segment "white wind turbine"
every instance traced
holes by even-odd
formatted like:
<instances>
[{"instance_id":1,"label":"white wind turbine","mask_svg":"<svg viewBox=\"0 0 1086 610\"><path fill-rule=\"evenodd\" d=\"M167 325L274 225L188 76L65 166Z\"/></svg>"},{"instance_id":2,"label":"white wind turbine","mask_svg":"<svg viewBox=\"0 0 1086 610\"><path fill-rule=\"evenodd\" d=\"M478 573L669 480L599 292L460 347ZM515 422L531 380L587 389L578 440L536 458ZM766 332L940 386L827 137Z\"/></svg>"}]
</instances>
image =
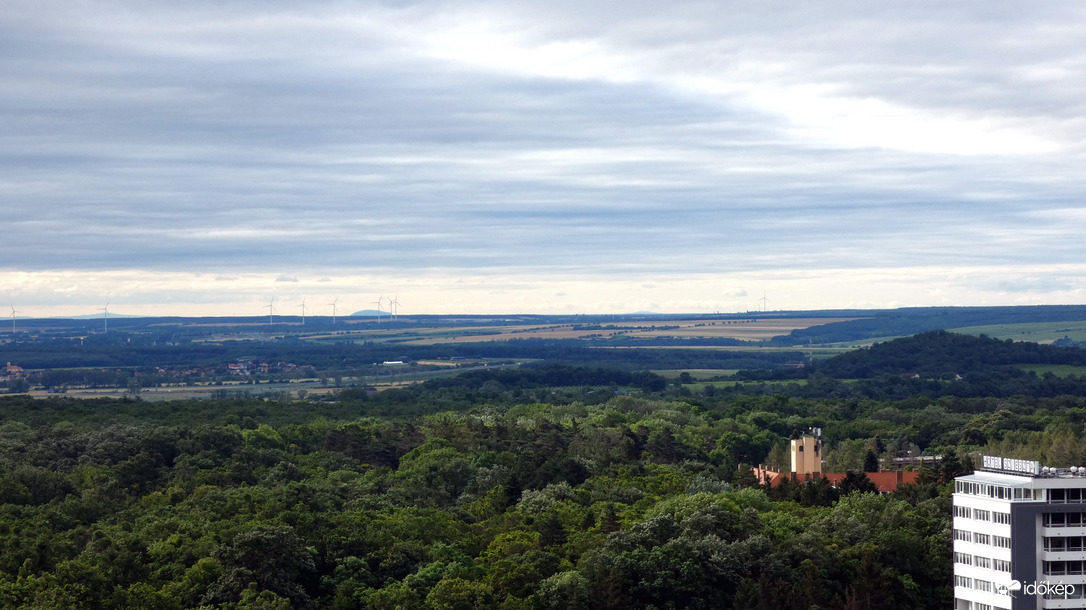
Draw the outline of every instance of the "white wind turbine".
<instances>
[{"instance_id":1,"label":"white wind turbine","mask_svg":"<svg viewBox=\"0 0 1086 610\"><path fill-rule=\"evenodd\" d=\"M332 324L335 325L336 321L336 315L337 311L336 309L336 305L338 301L338 297L331 303L328 304L332 306L333 312L333 319Z\"/></svg>"},{"instance_id":2,"label":"white wind turbine","mask_svg":"<svg viewBox=\"0 0 1086 610\"><path fill-rule=\"evenodd\" d=\"M382 303L384 299L383 295L379 297L375 303L377 307L378 317L378 322L380 321L381 317L382 310L381 309L381 303Z\"/></svg>"},{"instance_id":3,"label":"white wind turbine","mask_svg":"<svg viewBox=\"0 0 1086 610\"><path fill-rule=\"evenodd\" d=\"M104 332L108 333L108 306L111 300L107 300L106 306L99 310L103 312L104 328Z\"/></svg>"},{"instance_id":4,"label":"white wind turbine","mask_svg":"<svg viewBox=\"0 0 1086 610\"><path fill-rule=\"evenodd\" d=\"M16 314L22 312L16 310L12 303L11 308L11 313L9 316L12 322L12 333L14 334L16 331Z\"/></svg>"},{"instance_id":5,"label":"white wind turbine","mask_svg":"<svg viewBox=\"0 0 1086 610\"><path fill-rule=\"evenodd\" d=\"M276 310L274 306L275 300L276 302L276 297L272 297L270 304L266 306L269 310L269 324L273 324L273 314Z\"/></svg>"},{"instance_id":6,"label":"white wind turbine","mask_svg":"<svg viewBox=\"0 0 1086 610\"><path fill-rule=\"evenodd\" d=\"M397 315L397 309L399 304L398 300L398 296L389 299L390 315L395 319Z\"/></svg>"},{"instance_id":7,"label":"white wind turbine","mask_svg":"<svg viewBox=\"0 0 1086 610\"><path fill-rule=\"evenodd\" d=\"M306 324L305 323L305 313L307 308L306 303L306 297L303 297L303 299L302 303L297 307L300 307L302 311L301 318L302 325Z\"/></svg>"}]
</instances>

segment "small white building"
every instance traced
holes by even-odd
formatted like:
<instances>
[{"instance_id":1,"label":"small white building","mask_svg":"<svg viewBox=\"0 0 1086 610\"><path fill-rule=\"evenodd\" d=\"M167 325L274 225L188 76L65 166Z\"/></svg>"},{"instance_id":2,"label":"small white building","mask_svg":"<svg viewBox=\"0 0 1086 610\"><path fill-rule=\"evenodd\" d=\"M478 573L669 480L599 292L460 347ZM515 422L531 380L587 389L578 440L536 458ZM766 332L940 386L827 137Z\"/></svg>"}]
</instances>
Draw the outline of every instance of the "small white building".
<instances>
[{"instance_id":1,"label":"small white building","mask_svg":"<svg viewBox=\"0 0 1086 610\"><path fill-rule=\"evenodd\" d=\"M1042 468L1038 462L984 455L982 467L973 474L957 478L953 496L954 610L1029 610L1055 608L1086 609L1086 468Z\"/></svg>"}]
</instances>

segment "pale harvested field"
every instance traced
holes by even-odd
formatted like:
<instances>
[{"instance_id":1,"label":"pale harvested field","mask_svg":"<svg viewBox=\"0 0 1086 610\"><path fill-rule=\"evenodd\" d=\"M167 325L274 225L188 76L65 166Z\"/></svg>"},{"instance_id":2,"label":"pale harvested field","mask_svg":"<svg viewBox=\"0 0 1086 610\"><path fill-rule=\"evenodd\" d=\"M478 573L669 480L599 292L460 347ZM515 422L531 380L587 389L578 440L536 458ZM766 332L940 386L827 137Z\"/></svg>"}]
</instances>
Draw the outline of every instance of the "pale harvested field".
<instances>
[{"instance_id":1,"label":"pale harvested field","mask_svg":"<svg viewBox=\"0 0 1086 610\"><path fill-rule=\"evenodd\" d=\"M679 326L679 329L661 330L640 330L629 333L631 336L644 337L711 338L733 338L743 340L761 340L789 333L794 330L850 320L854 318L789 318L773 320L756 320L749 322L726 323L720 322L710 325L703 321L682 321L669 324L669 326Z\"/></svg>"},{"instance_id":2,"label":"pale harvested field","mask_svg":"<svg viewBox=\"0 0 1086 610\"><path fill-rule=\"evenodd\" d=\"M854 318L787 318L783 319L759 319L732 321L674 320L650 322L628 321L605 324L600 328L578 328L572 325L556 325L543 327L527 325L449 328L435 328L429 333L424 329L416 329L420 337L402 343L420 345L443 343L463 343L535 338L554 339L599 338L606 339L622 334L638 338L732 338L742 340L757 341L788 333L792 330L850 320Z\"/></svg>"},{"instance_id":3,"label":"pale harvested field","mask_svg":"<svg viewBox=\"0 0 1086 610\"><path fill-rule=\"evenodd\" d=\"M427 365L450 368L461 366L466 361L462 360L461 361L439 360L419 360L416 362L420 365ZM467 361L471 363L475 361Z\"/></svg>"}]
</instances>

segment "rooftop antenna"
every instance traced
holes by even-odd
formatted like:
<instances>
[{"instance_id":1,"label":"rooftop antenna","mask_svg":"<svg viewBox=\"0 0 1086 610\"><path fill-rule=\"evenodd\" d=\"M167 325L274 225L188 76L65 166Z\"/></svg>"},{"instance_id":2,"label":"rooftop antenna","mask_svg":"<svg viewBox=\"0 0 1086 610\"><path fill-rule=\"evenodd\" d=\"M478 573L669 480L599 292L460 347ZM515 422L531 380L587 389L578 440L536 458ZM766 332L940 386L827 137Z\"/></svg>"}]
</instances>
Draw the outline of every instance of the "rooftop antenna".
<instances>
[{"instance_id":1,"label":"rooftop antenna","mask_svg":"<svg viewBox=\"0 0 1086 610\"><path fill-rule=\"evenodd\" d=\"M269 324L273 324L273 314L276 310L274 306L275 300L276 302L276 297L273 296L269 304L270 305L265 306L269 309Z\"/></svg>"},{"instance_id":2,"label":"rooftop antenna","mask_svg":"<svg viewBox=\"0 0 1086 610\"><path fill-rule=\"evenodd\" d=\"M302 325L306 324L305 323L306 301L306 297L303 297L303 299L302 303L297 307L300 307L302 311Z\"/></svg>"},{"instance_id":3,"label":"rooftop antenna","mask_svg":"<svg viewBox=\"0 0 1086 610\"><path fill-rule=\"evenodd\" d=\"M16 331L16 314L21 312L16 310L12 304L11 307L11 313L9 316L12 322L12 333L14 334Z\"/></svg>"},{"instance_id":4,"label":"rooftop antenna","mask_svg":"<svg viewBox=\"0 0 1086 610\"><path fill-rule=\"evenodd\" d=\"M766 297L766 293L767 292L763 291L763 296L760 300L762 304L763 310L762 308L763 314L766 310L766 305L768 301L768 298Z\"/></svg>"},{"instance_id":5,"label":"rooftop antenna","mask_svg":"<svg viewBox=\"0 0 1086 610\"><path fill-rule=\"evenodd\" d=\"M103 311L104 328L104 332L108 334L108 306L111 300L107 300L105 307L101 308L100 311Z\"/></svg>"},{"instance_id":6,"label":"rooftop antenna","mask_svg":"<svg viewBox=\"0 0 1086 610\"><path fill-rule=\"evenodd\" d=\"M336 304L338 301L338 297L331 303L328 304L332 306L333 312L333 325L335 325L336 321Z\"/></svg>"},{"instance_id":7,"label":"rooftop antenna","mask_svg":"<svg viewBox=\"0 0 1086 610\"><path fill-rule=\"evenodd\" d=\"M381 309L381 304L384 298L382 294L375 303L377 307L378 317L378 322L380 322L382 310Z\"/></svg>"}]
</instances>

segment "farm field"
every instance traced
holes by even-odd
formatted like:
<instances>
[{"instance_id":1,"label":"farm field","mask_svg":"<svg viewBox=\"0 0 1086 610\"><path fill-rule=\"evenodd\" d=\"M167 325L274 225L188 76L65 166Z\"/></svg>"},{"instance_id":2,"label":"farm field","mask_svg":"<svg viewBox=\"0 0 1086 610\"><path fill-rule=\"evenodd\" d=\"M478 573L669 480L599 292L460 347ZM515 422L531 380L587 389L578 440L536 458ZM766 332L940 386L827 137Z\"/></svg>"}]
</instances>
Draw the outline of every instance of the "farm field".
<instances>
[{"instance_id":1,"label":"farm field","mask_svg":"<svg viewBox=\"0 0 1086 610\"><path fill-rule=\"evenodd\" d=\"M732 352L771 353L801 353L808 357L816 359L829 358L847 352L852 351L856 348L834 346L822 347L818 346L788 347L769 347L758 345L747 346L743 345L725 346L650 345L642 346L598 346L591 349L614 350L658 350L679 349L695 351L700 350L724 350Z\"/></svg>"},{"instance_id":2,"label":"farm field","mask_svg":"<svg viewBox=\"0 0 1086 610\"><path fill-rule=\"evenodd\" d=\"M652 370L651 372L662 376L669 380L677 378L684 372L689 374L694 379L698 381L706 380L718 376L724 376L733 375L739 371L736 369L669 369L665 370Z\"/></svg>"},{"instance_id":3,"label":"farm field","mask_svg":"<svg viewBox=\"0 0 1086 610\"><path fill-rule=\"evenodd\" d=\"M1038 375L1043 375L1050 372L1058 377L1078 376L1082 376L1086 375L1086 367L1066 365L1024 365L1019 367L1024 370L1034 372Z\"/></svg>"},{"instance_id":4,"label":"farm field","mask_svg":"<svg viewBox=\"0 0 1086 610\"><path fill-rule=\"evenodd\" d=\"M730 320L707 320L703 318L680 320L652 321L626 320L603 324L571 324L541 325L521 324L451 327L412 328L394 332L390 329L370 329L333 335L336 340L361 340L388 341L410 345L430 345L440 343L454 343L502 341L517 339L591 339L608 340L622 335L640 339L734 339L746 341L759 341L786 334L794 330L835 322L846 321L852 318L778 318Z\"/></svg>"},{"instance_id":5,"label":"farm field","mask_svg":"<svg viewBox=\"0 0 1086 610\"><path fill-rule=\"evenodd\" d=\"M993 338L1002 339L1010 339L1018 341L1030 341L1040 343L1050 343L1065 336L1076 342L1086 341L1086 320L1082 321L1070 321L1031 323L999 325L977 326L949 329L953 332L978 336L983 334Z\"/></svg>"},{"instance_id":6,"label":"farm field","mask_svg":"<svg viewBox=\"0 0 1086 610\"><path fill-rule=\"evenodd\" d=\"M747 387L760 386L784 386L792 384L800 386L805 386L809 382L805 379L795 379L791 380L776 380L754 381L735 380L699 382L691 384L685 386L694 394L704 393L706 387L711 386L718 389L724 389L747 386Z\"/></svg>"},{"instance_id":7,"label":"farm field","mask_svg":"<svg viewBox=\"0 0 1086 610\"><path fill-rule=\"evenodd\" d=\"M669 369L651 371L671 381L678 380L683 373L688 373L693 380L693 383L686 383L682 386L694 394L703 394L707 387L722 389L734 388L738 386L751 386L755 385L780 386L791 384L802 386L807 384L807 379L773 380L756 381L742 380L721 380L716 378L734 375L739 370L731 369Z\"/></svg>"},{"instance_id":8,"label":"farm field","mask_svg":"<svg viewBox=\"0 0 1086 610\"><path fill-rule=\"evenodd\" d=\"M229 381L218 384L177 385L142 388L138 395L141 400L152 401L177 400L192 400L210 398L225 391L229 394L246 393L255 396L289 395L300 398L307 395L315 397L335 393L344 388L328 385L317 378L303 379L289 381L251 384L239 381ZM444 367L440 370L424 370L416 371L409 368L386 374L357 377L346 377L341 380L350 386L367 386L379 391L440 378L450 378L467 371L515 367L532 360L527 359L516 363L477 360L452 363L445 361L420 361L419 364L431 364ZM60 396L85 399L96 398L126 398L134 395L124 387L70 388L62 394L51 393L43 389L32 390L26 393L36 398L44 398Z\"/></svg>"}]
</instances>

